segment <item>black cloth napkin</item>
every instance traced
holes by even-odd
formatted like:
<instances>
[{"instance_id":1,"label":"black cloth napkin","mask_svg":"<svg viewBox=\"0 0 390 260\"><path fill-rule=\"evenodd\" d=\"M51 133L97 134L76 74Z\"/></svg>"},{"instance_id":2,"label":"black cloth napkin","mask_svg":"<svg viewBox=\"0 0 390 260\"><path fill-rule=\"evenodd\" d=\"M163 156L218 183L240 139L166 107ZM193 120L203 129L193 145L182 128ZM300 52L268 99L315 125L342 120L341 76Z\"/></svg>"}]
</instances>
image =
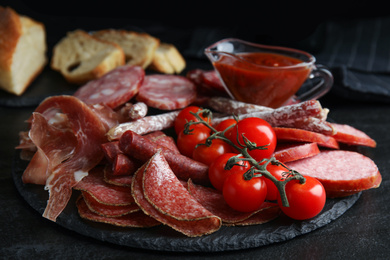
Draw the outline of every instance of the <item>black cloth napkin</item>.
<instances>
[{"instance_id":1,"label":"black cloth napkin","mask_svg":"<svg viewBox=\"0 0 390 260\"><path fill-rule=\"evenodd\" d=\"M323 64L332 70L335 78L335 84L332 90L336 93L348 98L365 101L375 101L390 102L390 17L373 17L362 19L353 19L340 21L328 21L319 29L322 33L317 32L312 35L309 41L316 42L317 45L322 45L318 52L315 54L318 64Z\"/></svg>"}]
</instances>

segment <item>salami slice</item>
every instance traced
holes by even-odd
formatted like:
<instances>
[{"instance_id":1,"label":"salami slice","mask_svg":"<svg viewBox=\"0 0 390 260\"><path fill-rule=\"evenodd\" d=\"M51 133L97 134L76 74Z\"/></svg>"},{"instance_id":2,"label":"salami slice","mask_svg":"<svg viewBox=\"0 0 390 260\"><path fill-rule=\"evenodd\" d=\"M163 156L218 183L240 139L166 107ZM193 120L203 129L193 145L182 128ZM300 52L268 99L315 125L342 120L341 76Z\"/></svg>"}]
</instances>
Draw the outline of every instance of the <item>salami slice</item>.
<instances>
[{"instance_id":1,"label":"salami slice","mask_svg":"<svg viewBox=\"0 0 390 260\"><path fill-rule=\"evenodd\" d=\"M117 217L132 213L140 210L137 204L134 203L129 205L106 205L101 203L95 199L92 195L87 192L82 192L82 195L89 209L93 212L99 215L107 217Z\"/></svg>"},{"instance_id":2,"label":"salami slice","mask_svg":"<svg viewBox=\"0 0 390 260\"><path fill-rule=\"evenodd\" d=\"M336 197L350 195L368 189L379 187L382 179L381 175L375 163L369 158L357 152L338 150L331 150L327 151L324 151L317 155L304 159L285 164L290 168L296 170L302 174L302 175L311 176L318 179L323 185L326 191L327 197Z\"/></svg>"},{"instance_id":3,"label":"salami slice","mask_svg":"<svg viewBox=\"0 0 390 260\"><path fill-rule=\"evenodd\" d=\"M121 205L130 205L134 203L134 199L132 198L131 193L130 187L113 185L108 183L104 181L104 167L96 167L81 181L74 187L74 189L87 192L99 202L103 204L120 206Z\"/></svg>"},{"instance_id":4,"label":"salami slice","mask_svg":"<svg viewBox=\"0 0 390 260\"><path fill-rule=\"evenodd\" d=\"M143 136L139 135L134 132L130 131L126 131L119 140L119 144L122 151L126 154L143 162L148 161L160 148L163 154L169 165L178 178L186 181L191 178L195 183L206 185L211 185L208 176L208 166L204 164L187 157L176 152L163 146L157 144L151 141Z\"/></svg>"},{"instance_id":5,"label":"salami slice","mask_svg":"<svg viewBox=\"0 0 390 260\"><path fill-rule=\"evenodd\" d=\"M141 228L152 227L160 225L161 223L152 218L147 216L141 211L139 211L122 216L118 217L108 217L97 214L90 210L84 200L82 196L77 199L76 204L78 211L79 215L83 218L92 221L102 223L110 224L115 226L126 227L133 227Z\"/></svg>"},{"instance_id":6,"label":"salami slice","mask_svg":"<svg viewBox=\"0 0 390 260\"><path fill-rule=\"evenodd\" d=\"M293 142L291 141L300 142L307 142L316 143L320 146L335 149L339 149L339 144L332 136L328 136L323 134L310 131L301 129L284 127L273 127L278 141L282 141Z\"/></svg>"},{"instance_id":7,"label":"salami slice","mask_svg":"<svg viewBox=\"0 0 390 260\"><path fill-rule=\"evenodd\" d=\"M133 179L133 175L120 175L114 174L114 170L108 165L107 165L104 170L104 181L110 184L111 184L119 186L126 186L131 187L132 179ZM136 170L133 172L134 173Z\"/></svg>"},{"instance_id":8,"label":"salami slice","mask_svg":"<svg viewBox=\"0 0 390 260\"><path fill-rule=\"evenodd\" d=\"M73 95L88 104L102 104L111 108L115 108L125 103L137 94L144 79L145 73L142 67L126 65L117 68L104 75L100 78L91 81L79 88Z\"/></svg>"},{"instance_id":9,"label":"salami slice","mask_svg":"<svg viewBox=\"0 0 390 260\"><path fill-rule=\"evenodd\" d=\"M270 208L276 207L278 210L278 206L273 203L265 202L259 210L252 212L240 212L233 209L228 205L223 197L222 193L212 188L194 184L190 179L188 182L188 189L191 195L201 204L208 210L214 214L222 219L224 225L231 225L235 223L240 223L248 219L257 214L261 214L260 212L264 211ZM271 219L267 217L262 218L257 216L258 219ZM275 214L275 215L272 219L276 217L279 214ZM252 221L251 223L256 223ZM246 223L250 224L249 222Z\"/></svg>"},{"instance_id":10,"label":"salami slice","mask_svg":"<svg viewBox=\"0 0 390 260\"><path fill-rule=\"evenodd\" d=\"M316 155L316 154L320 153L320 151L317 144L315 143L279 143L276 147L275 151L273 155L276 159L284 163L293 161L305 158Z\"/></svg>"},{"instance_id":11,"label":"salami slice","mask_svg":"<svg viewBox=\"0 0 390 260\"><path fill-rule=\"evenodd\" d=\"M337 133L333 136L338 142L343 143L350 145L359 145L366 146L374 148L376 147L376 141L374 140L364 132L349 125L332 123L332 126L336 129Z\"/></svg>"},{"instance_id":12,"label":"salami slice","mask_svg":"<svg viewBox=\"0 0 390 260\"><path fill-rule=\"evenodd\" d=\"M145 103L149 106L155 108L163 110L174 110L183 108L187 106L191 103L196 100L196 86L190 80L185 77L176 75L164 75L156 74L146 76L137 96L137 100Z\"/></svg>"},{"instance_id":13,"label":"salami slice","mask_svg":"<svg viewBox=\"0 0 390 260\"><path fill-rule=\"evenodd\" d=\"M190 237L195 237L210 234L218 230L222 224L221 219L212 214L193 198L173 173L160 150L142 167L136 172L132 186L132 193L135 200L145 214L151 216L162 223Z\"/></svg>"}]
</instances>

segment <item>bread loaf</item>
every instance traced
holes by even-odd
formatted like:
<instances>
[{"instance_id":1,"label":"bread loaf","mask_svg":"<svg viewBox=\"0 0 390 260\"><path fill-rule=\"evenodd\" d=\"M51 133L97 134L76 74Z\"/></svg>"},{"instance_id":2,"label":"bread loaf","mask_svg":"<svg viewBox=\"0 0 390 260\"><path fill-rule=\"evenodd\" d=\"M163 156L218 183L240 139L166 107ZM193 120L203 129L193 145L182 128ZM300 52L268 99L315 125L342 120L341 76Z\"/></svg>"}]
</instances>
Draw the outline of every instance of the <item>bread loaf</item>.
<instances>
[{"instance_id":1,"label":"bread loaf","mask_svg":"<svg viewBox=\"0 0 390 260\"><path fill-rule=\"evenodd\" d=\"M146 33L142 33L133 31L121 30L107 29L94 32L92 35L100 39L116 43L123 49L126 57L126 63L130 65L140 66L144 69L148 67L152 60L155 52L158 46L159 46L160 40Z\"/></svg>"},{"instance_id":2,"label":"bread loaf","mask_svg":"<svg viewBox=\"0 0 390 260\"><path fill-rule=\"evenodd\" d=\"M152 61L149 68L162 73L169 74L175 74L173 73L179 74L182 72L186 65L185 59L183 57L177 49L173 44L164 43L160 43L160 44L155 53Z\"/></svg>"},{"instance_id":3,"label":"bread loaf","mask_svg":"<svg viewBox=\"0 0 390 260\"><path fill-rule=\"evenodd\" d=\"M17 95L23 94L32 81L40 74L47 62L46 53L47 49L45 28L43 24L26 16L20 15L11 8L0 6L0 87L10 93Z\"/></svg>"},{"instance_id":4,"label":"bread loaf","mask_svg":"<svg viewBox=\"0 0 390 260\"><path fill-rule=\"evenodd\" d=\"M70 32L55 45L53 49L53 56L51 62L51 68L60 72L68 82L79 84L83 84L91 80L101 77L106 73L117 67L125 64L125 56L121 47L114 43L105 41L97 38L82 30L77 30Z\"/></svg>"}]
</instances>

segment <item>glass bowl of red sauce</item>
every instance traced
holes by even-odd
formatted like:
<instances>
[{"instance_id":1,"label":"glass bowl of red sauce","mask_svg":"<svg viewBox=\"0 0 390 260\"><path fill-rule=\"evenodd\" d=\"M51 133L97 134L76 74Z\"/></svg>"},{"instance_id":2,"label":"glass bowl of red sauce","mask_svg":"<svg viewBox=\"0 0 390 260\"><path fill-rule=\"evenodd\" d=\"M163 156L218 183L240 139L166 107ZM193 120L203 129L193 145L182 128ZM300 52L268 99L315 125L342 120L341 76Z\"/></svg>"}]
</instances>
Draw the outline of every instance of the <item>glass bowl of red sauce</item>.
<instances>
[{"instance_id":1,"label":"glass bowl of red sauce","mask_svg":"<svg viewBox=\"0 0 390 260\"><path fill-rule=\"evenodd\" d=\"M213 65L228 94L234 99L245 102L275 108L279 107L294 100L297 102L312 99L317 99L326 94L331 88L333 84L333 77L330 71L323 66L315 64L316 60L314 56L304 51L289 48L256 44L233 38L228 38L217 42L205 49L205 53ZM300 91L300 95L295 95L301 87L306 81L314 78L321 79L312 84L310 88L305 88L304 92Z\"/></svg>"}]
</instances>

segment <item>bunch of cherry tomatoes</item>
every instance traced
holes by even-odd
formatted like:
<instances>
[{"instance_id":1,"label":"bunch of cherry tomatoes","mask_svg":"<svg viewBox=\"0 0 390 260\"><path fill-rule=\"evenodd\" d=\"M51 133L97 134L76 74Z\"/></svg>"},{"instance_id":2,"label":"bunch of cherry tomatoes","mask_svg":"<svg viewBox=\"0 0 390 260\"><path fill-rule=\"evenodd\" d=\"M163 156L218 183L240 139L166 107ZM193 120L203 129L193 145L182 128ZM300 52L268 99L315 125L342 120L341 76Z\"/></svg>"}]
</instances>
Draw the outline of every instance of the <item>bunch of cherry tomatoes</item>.
<instances>
[{"instance_id":1,"label":"bunch of cherry tomatoes","mask_svg":"<svg viewBox=\"0 0 390 260\"><path fill-rule=\"evenodd\" d=\"M214 188L221 191L227 204L235 210L243 212L252 212L260 208L264 201L277 201L284 214L294 219L302 220L311 218L321 213L326 201L326 196L324 188L318 180L308 176L304 176L306 182L302 183L298 180L290 180L285 186L285 191L289 205L288 207L283 206L280 193L274 182L265 176L257 177L246 180L243 175L250 169L251 165L248 160L239 161L230 169L225 168L227 162L232 156L237 156L241 153L227 142L220 139L213 139L210 145L204 145L206 138L213 134L210 128L202 123L189 125L190 135L183 130L188 122L199 122L199 119L192 113L197 113L202 108L195 106L189 106L181 111L175 122L175 131L177 135L177 146L182 154L201 162L209 166L209 179ZM219 132L225 131L224 136L234 144L239 146L243 144L245 138L259 146L267 147L264 149L249 150L249 155L258 162L271 157L276 149L277 139L273 129L269 123L262 119L253 117L240 120L227 119L212 127ZM285 177L286 167L269 163L266 168L268 172L281 182ZM209 119L206 115L198 114L205 122L210 123Z\"/></svg>"}]
</instances>

